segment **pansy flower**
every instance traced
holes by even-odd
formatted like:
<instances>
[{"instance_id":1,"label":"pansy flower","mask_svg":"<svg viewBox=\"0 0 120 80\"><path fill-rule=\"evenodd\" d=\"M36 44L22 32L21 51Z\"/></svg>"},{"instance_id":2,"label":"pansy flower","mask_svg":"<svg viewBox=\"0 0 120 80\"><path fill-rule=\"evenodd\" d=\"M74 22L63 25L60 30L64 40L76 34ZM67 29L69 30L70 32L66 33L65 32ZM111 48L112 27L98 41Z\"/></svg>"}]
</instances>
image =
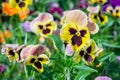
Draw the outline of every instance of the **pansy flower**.
<instances>
[{"instance_id":1,"label":"pansy flower","mask_svg":"<svg viewBox=\"0 0 120 80\"><path fill-rule=\"evenodd\" d=\"M81 59L83 59L83 61L87 64L91 64L95 59L96 52L98 51L98 48L94 40L92 40L88 41L88 43L81 49L79 49L81 50L77 52L74 56L74 60L76 63L80 62Z\"/></svg>"},{"instance_id":2,"label":"pansy flower","mask_svg":"<svg viewBox=\"0 0 120 80\"><path fill-rule=\"evenodd\" d=\"M57 25L56 24L53 20L53 16L51 14L47 13L40 13L38 17L33 20L30 25L31 31L35 33L46 37L52 34L54 30L56 30Z\"/></svg>"},{"instance_id":3,"label":"pansy flower","mask_svg":"<svg viewBox=\"0 0 120 80\"><path fill-rule=\"evenodd\" d=\"M113 0L115 1L111 0L109 1L111 2L103 6L103 11L105 11L109 13L118 18L120 18L120 1L118 0Z\"/></svg>"},{"instance_id":4,"label":"pansy flower","mask_svg":"<svg viewBox=\"0 0 120 80\"><path fill-rule=\"evenodd\" d=\"M103 26L104 25L108 22L108 17L101 11L99 6L95 6L97 7L88 7L87 9L89 12L89 16L91 20L92 21L96 23L100 22Z\"/></svg>"},{"instance_id":5,"label":"pansy flower","mask_svg":"<svg viewBox=\"0 0 120 80\"><path fill-rule=\"evenodd\" d=\"M60 35L61 35L62 40L66 41L71 44L73 48L75 51L79 49L80 48L82 48L86 42L90 39L90 35L89 31L87 27L83 27L79 28L79 26L77 26L73 23L65 23L62 28L61 31Z\"/></svg>"},{"instance_id":6,"label":"pansy flower","mask_svg":"<svg viewBox=\"0 0 120 80\"><path fill-rule=\"evenodd\" d=\"M108 0L90 0L91 5L92 4L97 3L105 4Z\"/></svg>"},{"instance_id":7,"label":"pansy flower","mask_svg":"<svg viewBox=\"0 0 120 80\"><path fill-rule=\"evenodd\" d=\"M62 18L61 22L63 26L60 32L61 39L65 42L70 43L68 44L72 44L71 45L75 51L83 47L85 43L86 44L88 40L89 42L90 37L90 33L94 33L94 34L98 32L98 31L95 30L99 30L97 24L92 26L94 26L95 27L90 26L92 25L88 23L89 22L88 19L87 15L82 11L78 10L70 10L72 11L68 11L64 12L64 16ZM91 23L95 24L92 22L91 22Z\"/></svg>"},{"instance_id":8,"label":"pansy flower","mask_svg":"<svg viewBox=\"0 0 120 80\"><path fill-rule=\"evenodd\" d=\"M16 8L20 11L25 11L29 5L31 5L33 0L9 0L10 5L11 5Z\"/></svg>"},{"instance_id":9,"label":"pansy flower","mask_svg":"<svg viewBox=\"0 0 120 80\"><path fill-rule=\"evenodd\" d=\"M44 69L43 68L43 64L48 64L49 62L49 58L44 54L40 54L39 56L35 56L31 55L25 60L25 64L27 65L31 65L40 72L42 73Z\"/></svg>"}]
</instances>

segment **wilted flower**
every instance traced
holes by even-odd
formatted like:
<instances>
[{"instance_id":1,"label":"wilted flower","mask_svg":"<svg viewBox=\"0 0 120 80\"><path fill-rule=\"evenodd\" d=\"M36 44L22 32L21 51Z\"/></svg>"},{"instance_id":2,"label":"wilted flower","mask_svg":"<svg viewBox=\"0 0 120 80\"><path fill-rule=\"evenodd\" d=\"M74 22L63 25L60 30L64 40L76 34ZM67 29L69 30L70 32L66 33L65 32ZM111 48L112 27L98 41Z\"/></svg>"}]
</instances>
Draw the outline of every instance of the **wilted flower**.
<instances>
[{"instance_id":1,"label":"wilted flower","mask_svg":"<svg viewBox=\"0 0 120 80\"><path fill-rule=\"evenodd\" d=\"M113 80L109 77L105 76L98 76L100 77L96 77L95 80Z\"/></svg>"},{"instance_id":2,"label":"wilted flower","mask_svg":"<svg viewBox=\"0 0 120 80\"><path fill-rule=\"evenodd\" d=\"M0 64L0 73L4 73L6 70L6 66L2 64Z\"/></svg>"},{"instance_id":3,"label":"wilted flower","mask_svg":"<svg viewBox=\"0 0 120 80\"><path fill-rule=\"evenodd\" d=\"M49 63L49 59L45 54L41 54L37 56L29 55L31 56L27 57L27 59L25 61L26 66L27 65L31 65L40 72L42 73L43 71L43 64L48 64Z\"/></svg>"},{"instance_id":4,"label":"wilted flower","mask_svg":"<svg viewBox=\"0 0 120 80\"><path fill-rule=\"evenodd\" d=\"M22 26L27 32L31 32L30 23L31 22L27 21L26 22L22 24Z\"/></svg>"},{"instance_id":5,"label":"wilted flower","mask_svg":"<svg viewBox=\"0 0 120 80\"><path fill-rule=\"evenodd\" d=\"M56 30L57 25L56 24L53 20L53 16L51 14L47 13L40 13L38 17L33 20L30 25L31 31L37 34L39 34L46 37L52 34L54 30Z\"/></svg>"}]
</instances>

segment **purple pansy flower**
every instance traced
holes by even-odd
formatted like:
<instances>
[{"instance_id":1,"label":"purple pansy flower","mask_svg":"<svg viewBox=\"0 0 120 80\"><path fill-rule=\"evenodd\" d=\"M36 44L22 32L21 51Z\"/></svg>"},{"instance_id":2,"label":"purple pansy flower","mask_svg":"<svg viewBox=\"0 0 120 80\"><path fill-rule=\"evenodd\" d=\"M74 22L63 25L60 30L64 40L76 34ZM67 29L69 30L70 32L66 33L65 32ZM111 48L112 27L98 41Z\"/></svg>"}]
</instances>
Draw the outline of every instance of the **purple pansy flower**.
<instances>
[{"instance_id":1,"label":"purple pansy flower","mask_svg":"<svg viewBox=\"0 0 120 80\"><path fill-rule=\"evenodd\" d=\"M31 22L27 21L26 22L22 24L22 26L27 32L31 32L30 25Z\"/></svg>"},{"instance_id":2,"label":"purple pansy flower","mask_svg":"<svg viewBox=\"0 0 120 80\"><path fill-rule=\"evenodd\" d=\"M80 0L78 4L78 7L81 8L86 8L90 5L89 4L86 0Z\"/></svg>"},{"instance_id":3,"label":"purple pansy flower","mask_svg":"<svg viewBox=\"0 0 120 80\"><path fill-rule=\"evenodd\" d=\"M62 15L63 10L61 9L63 8L57 7L52 7L52 9L51 7L49 11L51 14L58 13L60 15Z\"/></svg>"}]
</instances>

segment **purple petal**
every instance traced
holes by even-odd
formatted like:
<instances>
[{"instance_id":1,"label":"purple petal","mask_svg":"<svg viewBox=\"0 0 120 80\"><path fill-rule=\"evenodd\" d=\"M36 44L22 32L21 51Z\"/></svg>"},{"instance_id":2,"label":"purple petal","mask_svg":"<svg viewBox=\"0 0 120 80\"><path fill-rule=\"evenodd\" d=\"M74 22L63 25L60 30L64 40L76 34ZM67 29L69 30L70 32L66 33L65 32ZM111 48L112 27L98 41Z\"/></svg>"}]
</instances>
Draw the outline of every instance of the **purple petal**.
<instances>
[{"instance_id":1,"label":"purple petal","mask_svg":"<svg viewBox=\"0 0 120 80\"><path fill-rule=\"evenodd\" d=\"M31 32L30 25L31 22L27 21L26 22L22 24L22 26L27 32Z\"/></svg>"}]
</instances>

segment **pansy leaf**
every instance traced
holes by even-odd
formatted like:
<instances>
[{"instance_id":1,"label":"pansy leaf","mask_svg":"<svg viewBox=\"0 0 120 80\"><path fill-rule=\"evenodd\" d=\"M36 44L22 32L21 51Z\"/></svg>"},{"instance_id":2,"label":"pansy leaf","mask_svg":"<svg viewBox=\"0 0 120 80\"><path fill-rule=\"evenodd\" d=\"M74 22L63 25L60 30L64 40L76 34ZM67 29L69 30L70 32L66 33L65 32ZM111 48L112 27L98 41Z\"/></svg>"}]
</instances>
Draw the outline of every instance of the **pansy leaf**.
<instances>
[{"instance_id":1,"label":"pansy leaf","mask_svg":"<svg viewBox=\"0 0 120 80\"><path fill-rule=\"evenodd\" d=\"M75 65L74 67L77 69L87 71L92 72L96 72L98 71L85 65Z\"/></svg>"},{"instance_id":2,"label":"pansy leaf","mask_svg":"<svg viewBox=\"0 0 120 80\"><path fill-rule=\"evenodd\" d=\"M114 53L108 53L110 52L107 53L104 55L98 58L98 61L102 62L109 58L110 57L114 55Z\"/></svg>"},{"instance_id":3,"label":"pansy leaf","mask_svg":"<svg viewBox=\"0 0 120 80\"><path fill-rule=\"evenodd\" d=\"M74 68L81 70L77 73L79 74L75 77L75 80L85 80L85 78L89 75L91 74L89 73L96 72L98 71L94 69L84 65L78 66L80 65L77 65L73 67L76 67Z\"/></svg>"},{"instance_id":4,"label":"pansy leaf","mask_svg":"<svg viewBox=\"0 0 120 80\"><path fill-rule=\"evenodd\" d=\"M79 71L77 76L76 76L74 80L85 80L85 78L89 75L90 75L91 72L87 71Z\"/></svg>"},{"instance_id":5,"label":"pansy leaf","mask_svg":"<svg viewBox=\"0 0 120 80\"><path fill-rule=\"evenodd\" d=\"M61 37L59 37L55 35L51 35L50 37L53 41L54 47L58 48L56 49L63 53L65 52L65 49L64 44L60 38Z\"/></svg>"}]
</instances>

